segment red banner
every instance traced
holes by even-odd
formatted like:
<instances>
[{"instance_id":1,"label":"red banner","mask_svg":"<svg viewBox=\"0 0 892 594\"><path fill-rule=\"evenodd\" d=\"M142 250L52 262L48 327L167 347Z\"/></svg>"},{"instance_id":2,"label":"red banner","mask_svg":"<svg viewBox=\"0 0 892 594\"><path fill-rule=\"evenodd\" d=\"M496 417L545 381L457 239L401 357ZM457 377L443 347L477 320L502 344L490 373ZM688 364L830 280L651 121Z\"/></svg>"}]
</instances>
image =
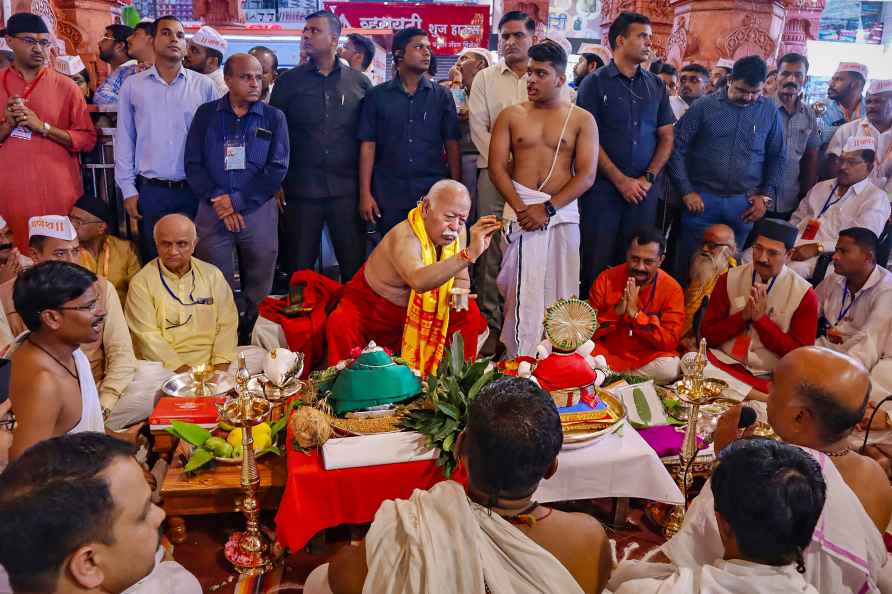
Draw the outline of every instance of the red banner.
<instances>
[{"instance_id":1,"label":"red banner","mask_svg":"<svg viewBox=\"0 0 892 594\"><path fill-rule=\"evenodd\" d=\"M417 27L429 32L434 53L438 55L455 55L465 48L478 47L488 48L490 32L489 5L453 5L368 2L324 2L325 9L330 10L339 16L345 27L361 29L383 29L395 31L409 27Z\"/></svg>"}]
</instances>

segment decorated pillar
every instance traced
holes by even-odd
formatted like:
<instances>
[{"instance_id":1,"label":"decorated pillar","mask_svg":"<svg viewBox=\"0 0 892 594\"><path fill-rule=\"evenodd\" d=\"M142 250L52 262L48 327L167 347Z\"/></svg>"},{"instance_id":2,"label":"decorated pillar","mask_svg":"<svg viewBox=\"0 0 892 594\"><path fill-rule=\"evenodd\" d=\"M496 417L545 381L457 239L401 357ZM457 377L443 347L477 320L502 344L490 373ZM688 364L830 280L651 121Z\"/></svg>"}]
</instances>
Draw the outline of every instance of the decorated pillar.
<instances>
[{"instance_id":1,"label":"decorated pillar","mask_svg":"<svg viewBox=\"0 0 892 594\"><path fill-rule=\"evenodd\" d=\"M657 57L662 58L666 56L668 38L672 30L673 20L673 10L670 5L670 0L602 0L601 33L602 45L609 48L609 39L608 34L610 26L621 12L634 12L646 15L651 20L653 35L652 49Z\"/></svg>"},{"instance_id":2,"label":"decorated pillar","mask_svg":"<svg viewBox=\"0 0 892 594\"><path fill-rule=\"evenodd\" d=\"M734 60L750 55L759 55L771 64L775 61L780 45L785 19L784 0L670 0L674 13L674 21L667 45L667 60L677 66L695 61L709 68L722 58Z\"/></svg>"},{"instance_id":3,"label":"decorated pillar","mask_svg":"<svg viewBox=\"0 0 892 594\"><path fill-rule=\"evenodd\" d=\"M193 0L193 17L197 19L203 19L206 24L213 27L230 26L239 26L245 24L245 15L241 0Z\"/></svg>"},{"instance_id":4,"label":"decorated pillar","mask_svg":"<svg viewBox=\"0 0 892 594\"><path fill-rule=\"evenodd\" d=\"M807 41L817 39L820 18L826 4L826 0L786 0L786 23L782 35L780 48L778 52L778 57L791 52L807 55Z\"/></svg>"}]
</instances>

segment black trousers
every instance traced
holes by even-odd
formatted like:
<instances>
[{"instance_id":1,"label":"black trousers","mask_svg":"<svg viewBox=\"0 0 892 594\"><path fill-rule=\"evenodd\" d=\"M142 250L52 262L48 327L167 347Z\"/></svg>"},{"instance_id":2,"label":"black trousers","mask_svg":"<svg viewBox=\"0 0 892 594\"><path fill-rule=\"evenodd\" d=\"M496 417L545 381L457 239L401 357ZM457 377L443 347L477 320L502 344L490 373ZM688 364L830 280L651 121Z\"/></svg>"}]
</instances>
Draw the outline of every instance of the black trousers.
<instances>
[{"instance_id":1,"label":"black trousers","mask_svg":"<svg viewBox=\"0 0 892 594\"><path fill-rule=\"evenodd\" d=\"M363 264L366 257L366 239L363 226L358 209L358 197L354 195L310 199L286 194L286 204L284 216L284 244L283 263L289 275L298 270L313 268L320 253L323 226L327 224L340 270L341 281L347 283Z\"/></svg>"}]
</instances>

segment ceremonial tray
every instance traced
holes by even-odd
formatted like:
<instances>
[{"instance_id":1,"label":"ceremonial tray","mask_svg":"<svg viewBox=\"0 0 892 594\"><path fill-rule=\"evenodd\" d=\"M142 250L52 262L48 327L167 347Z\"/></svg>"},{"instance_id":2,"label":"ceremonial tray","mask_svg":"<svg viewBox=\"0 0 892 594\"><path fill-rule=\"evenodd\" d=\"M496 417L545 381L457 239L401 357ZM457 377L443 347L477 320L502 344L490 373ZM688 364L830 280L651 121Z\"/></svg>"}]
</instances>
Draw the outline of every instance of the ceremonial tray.
<instances>
[{"instance_id":1,"label":"ceremonial tray","mask_svg":"<svg viewBox=\"0 0 892 594\"><path fill-rule=\"evenodd\" d=\"M289 398L302 391L306 386L305 382L297 378L294 378L281 388L274 385L268 380L264 374L257 374L250 379L248 383L248 389L257 391L263 393L268 400L275 402Z\"/></svg>"},{"instance_id":2,"label":"ceremonial tray","mask_svg":"<svg viewBox=\"0 0 892 594\"><path fill-rule=\"evenodd\" d=\"M204 376L200 371L175 374L168 379L161 385L161 391L166 395L176 397L222 396L234 389L235 385L228 373L221 371L214 371Z\"/></svg>"},{"instance_id":3,"label":"ceremonial tray","mask_svg":"<svg viewBox=\"0 0 892 594\"><path fill-rule=\"evenodd\" d=\"M621 401L606 391L598 390L598 396L606 406L606 408L589 412L573 412L561 414L561 423L564 434L564 444L562 449L569 450L584 448L597 442L603 437L621 429L626 419L626 413L625 408Z\"/></svg>"}]
</instances>

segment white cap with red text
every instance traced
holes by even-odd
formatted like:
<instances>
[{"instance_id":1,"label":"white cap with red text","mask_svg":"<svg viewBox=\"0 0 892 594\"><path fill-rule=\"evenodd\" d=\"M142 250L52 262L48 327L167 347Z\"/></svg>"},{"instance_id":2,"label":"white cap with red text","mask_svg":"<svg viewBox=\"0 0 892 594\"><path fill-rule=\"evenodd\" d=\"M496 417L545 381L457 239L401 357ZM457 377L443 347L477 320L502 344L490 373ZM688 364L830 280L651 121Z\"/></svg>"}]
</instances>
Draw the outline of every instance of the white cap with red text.
<instances>
[{"instance_id":1,"label":"white cap with red text","mask_svg":"<svg viewBox=\"0 0 892 594\"><path fill-rule=\"evenodd\" d=\"M716 62L715 66L728 69L728 70L732 70L735 62L733 59L721 58Z\"/></svg>"},{"instance_id":2,"label":"white cap with red text","mask_svg":"<svg viewBox=\"0 0 892 594\"><path fill-rule=\"evenodd\" d=\"M50 237L67 241L71 241L77 238L77 234L73 225L67 216L55 215L43 215L29 218L29 238L36 236Z\"/></svg>"},{"instance_id":3,"label":"white cap with red text","mask_svg":"<svg viewBox=\"0 0 892 594\"><path fill-rule=\"evenodd\" d=\"M197 45L216 50L223 54L227 52L228 43L216 30L208 26L202 26L194 35L190 40Z\"/></svg>"},{"instance_id":4,"label":"white cap with red text","mask_svg":"<svg viewBox=\"0 0 892 594\"><path fill-rule=\"evenodd\" d=\"M847 72L853 72L858 74L866 80L868 77L868 69L866 65L855 62L841 62L836 69L836 73Z\"/></svg>"},{"instance_id":5,"label":"white cap with red text","mask_svg":"<svg viewBox=\"0 0 892 594\"><path fill-rule=\"evenodd\" d=\"M462 57L467 54L473 54L478 56L482 58L486 63L487 67L491 65L492 61L490 51L486 49L482 48L465 48L458 53L459 57Z\"/></svg>"},{"instance_id":6,"label":"white cap with red text","mask_svg":"<svg viewBox=\"0 0 892 594\"><path fill-rule=\"evenodd\" d=\"M871 81L868 90L868 94L875 94L892 92L892 79L875 79Z\"/></svg>"},{"instance_id":7,"label":"white cap with red text","mask_svg":"<svg viewBox=\"0 0 892 594\"><path fill-rule=\"evenodd\" d=\"M55 58L55 69L62 74L71 77L81 72L86 68L80 56L76 55L60 55Z\"/></svg>"},{"instance_id":8,"label":"white cap with red text","mask_svg":"<svg viewBox=\"0 0 892 594\"><path fill-rule=\"evenodd\" d=\"M876 151L876 140L870 136L865 136L863 137L849 137L846 142L844 147L843 152L849 152L865 150L869 150Z\"/></svg>"}]
</instances>

